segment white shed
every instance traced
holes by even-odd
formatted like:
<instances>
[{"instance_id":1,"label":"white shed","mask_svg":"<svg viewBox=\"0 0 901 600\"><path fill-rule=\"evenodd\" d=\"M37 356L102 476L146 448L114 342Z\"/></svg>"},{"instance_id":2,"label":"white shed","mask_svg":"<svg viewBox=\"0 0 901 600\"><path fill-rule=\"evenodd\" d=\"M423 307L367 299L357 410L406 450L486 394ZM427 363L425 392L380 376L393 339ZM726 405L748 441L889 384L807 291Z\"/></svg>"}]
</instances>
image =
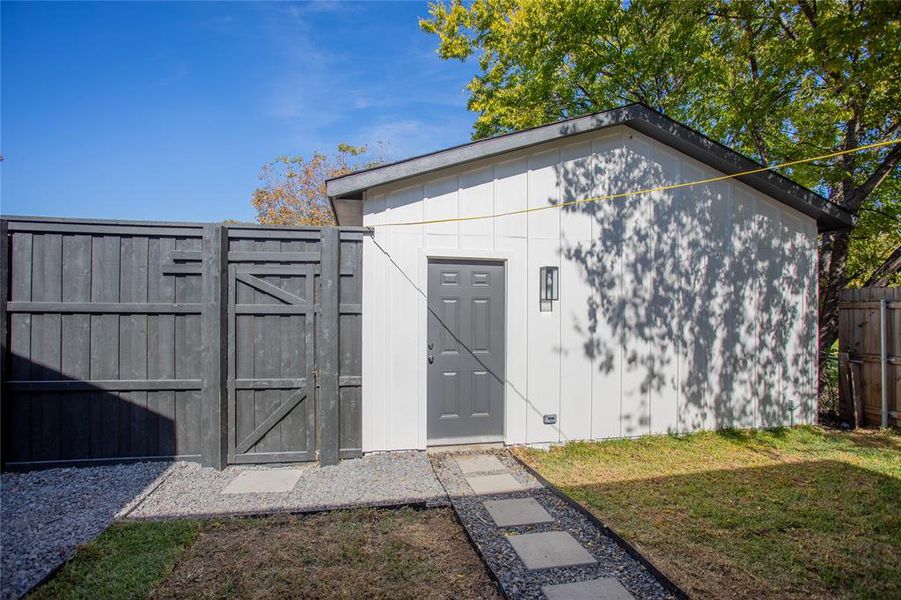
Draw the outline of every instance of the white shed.
<instances>
[{"instance_id":1,"label":"white shed","mask_svg":"<svg viewBox=\"0 0 901 600\"><path fill-rule=\"evenodd\" d=\"M643 106L633 105L476 142L329 180L327 189L340 224L374 228L364 242L362 443L364 452L422 448L439 444L493 442L534 444L735 427L768 427L813 422L816 412L817 326L817 232L850 226L851 214L776 173L766 172L686 187L560 207L561 202L671 185L746 171L760 165Z\"/></svg>"}]
</instances>

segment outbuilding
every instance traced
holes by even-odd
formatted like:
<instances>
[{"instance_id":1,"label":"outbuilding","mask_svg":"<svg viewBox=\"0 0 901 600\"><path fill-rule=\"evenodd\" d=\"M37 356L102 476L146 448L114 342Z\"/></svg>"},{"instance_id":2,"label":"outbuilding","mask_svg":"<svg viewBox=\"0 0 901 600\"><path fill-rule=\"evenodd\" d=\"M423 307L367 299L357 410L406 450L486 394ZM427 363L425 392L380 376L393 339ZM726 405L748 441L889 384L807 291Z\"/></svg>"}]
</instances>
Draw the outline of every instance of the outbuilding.
<instances>
[{"instance_id":1,"label":"outbuilding","mask_svg":"<svg viewBox=\"0 0 901 600\"><path fill-rule=\"evenodd\" d=\"M851 226L851 214L817 194L770 170L728 178L761 165L646 107L633 105L475 142L331 179L327 189L339 224L371 227L363 248L362 450L368 452L475 443L538 444L739 427L770 427L814 422L817 402L817 233Z\"/></svg>"}]
</instances>

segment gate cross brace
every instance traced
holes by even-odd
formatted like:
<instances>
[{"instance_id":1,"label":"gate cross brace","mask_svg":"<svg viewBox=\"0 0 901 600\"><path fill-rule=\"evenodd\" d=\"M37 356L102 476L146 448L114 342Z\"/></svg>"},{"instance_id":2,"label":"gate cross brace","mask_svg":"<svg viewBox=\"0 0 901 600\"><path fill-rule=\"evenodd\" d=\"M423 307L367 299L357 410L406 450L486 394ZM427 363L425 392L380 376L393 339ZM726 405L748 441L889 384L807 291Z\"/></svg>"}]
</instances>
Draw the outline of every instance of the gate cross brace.
<instances>
[{"instance_id":1,"label":"gate cross brace","mask_svg":"<svg viewBox=\"0 0 901 600\"><path fill-rule=\"evenodd\" d=\"M250 433L236 448L236 453L241 454L247 452L257 443L292 410L306 397L306 394L300 394L307 389L302 387L293 394Z\"/></svg>"},{"instance_id":2,"label":"gate cross brace","mask_svg":"<svg viewBox=\"0 0 901 600\"><path fill-rule=\"evenodd\" d=\"M234 278L262 292L293 305L305 305L306 303L303 299L273 284L246 273L236 273Z\"/></svg>"}]
</instances>

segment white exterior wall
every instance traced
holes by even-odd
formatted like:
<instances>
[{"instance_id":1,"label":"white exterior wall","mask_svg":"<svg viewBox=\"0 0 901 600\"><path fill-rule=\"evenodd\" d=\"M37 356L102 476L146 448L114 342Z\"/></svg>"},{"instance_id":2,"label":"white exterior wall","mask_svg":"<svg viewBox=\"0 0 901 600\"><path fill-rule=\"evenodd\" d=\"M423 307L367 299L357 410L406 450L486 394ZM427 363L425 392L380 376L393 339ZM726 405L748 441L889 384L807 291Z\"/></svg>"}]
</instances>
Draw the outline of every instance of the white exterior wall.
<instances>
[{"instance_id":1,"label":"white exterior wall","mask_svg":"<svg viewBox=\"0 0 901 600\"><path fill-rule=\"evenodd\" d=\"M476 164L367 191L363 225L375 227L374 238L363 241L363 451L426 448L426 298L428 257L492 258L506 261L506 396L505 440L509 444L608 438L731 427L765 427L812 422L816 411L816 221L738 182L732 181L484 220L382 228L383 223L499 213L565 201L716 176L712 169L628 128L619 127L563 140ZM560 266L560 299L551 313L538 311L539 266ZM543 425L542 414L558 414L557 425Z\"/></svg>"}]
</instances>

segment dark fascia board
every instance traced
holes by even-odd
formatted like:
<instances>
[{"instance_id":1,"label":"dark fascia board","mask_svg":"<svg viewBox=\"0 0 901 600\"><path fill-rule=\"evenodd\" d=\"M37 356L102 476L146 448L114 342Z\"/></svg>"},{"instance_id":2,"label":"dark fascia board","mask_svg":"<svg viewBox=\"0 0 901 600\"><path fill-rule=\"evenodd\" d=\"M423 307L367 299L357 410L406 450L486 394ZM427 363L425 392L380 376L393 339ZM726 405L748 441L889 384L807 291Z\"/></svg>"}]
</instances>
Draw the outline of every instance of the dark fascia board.
<instances>
[{"instance_id":1,"label":"dark fascia board","mask_svg":"<svg viewBox=\"0 0 901 600\"><path fill-rule=\"evenodd\" d=\"M385 165L379 166L327 180L327 193L330 199L360 200L364 190L446 168L464 164L567 137L619 125L626 125L646 135L726 174L730 174L754 169L763 166L749 158L643 105L633 104L619 108L569 119L538 127L473 142ZM850 212L812 191L773 171L765 171L735 178L747 185L817 220L819 232L843 229L853 226L854 218Z\"/></svg>"}]
</instances>

